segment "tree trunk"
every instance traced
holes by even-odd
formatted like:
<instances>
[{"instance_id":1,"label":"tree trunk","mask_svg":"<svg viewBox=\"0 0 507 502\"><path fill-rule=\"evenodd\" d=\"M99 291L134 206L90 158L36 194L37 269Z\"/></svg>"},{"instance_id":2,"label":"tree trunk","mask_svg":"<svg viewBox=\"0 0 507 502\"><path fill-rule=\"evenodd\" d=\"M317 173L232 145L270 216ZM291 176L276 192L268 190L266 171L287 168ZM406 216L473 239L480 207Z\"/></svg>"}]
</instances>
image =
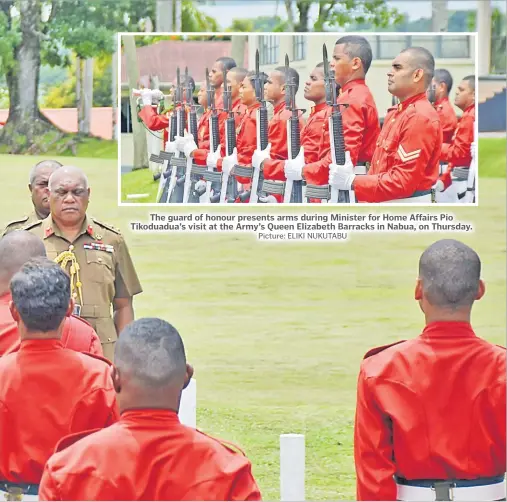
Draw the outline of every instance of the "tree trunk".
<instances>
[{"instance_id":1,"label":"tree trunk","mask_svg":"<svg viewBox=\"0 0 507 502\"><path fill-rule=\"evenodd\" d=\"M285 31L292 32L294 31L294 17L292 7L292 0L285 0L285 5L287 13L288 19L287 30Z\"/></svg>"},{"instance_id":2,"label":"tree trunk","mask_svg":"<svg viewBox=\"0 0 507 502\"><path fill-rule=\"evenodd\" d=\"M448 25L448 17L447 0L432 0L432 32L446 32Z\"/></svg>"},{"instance_id":3,"label":"tree trunk","mask_svg":"<svg viewBox=\"0 0 507 502\"><path fill-rule=\"evenodd\" d=\"M244 67L245 65L244 57L245 53L245 49L247 41L248 35L233 35L232 40L231 57L235 60L238 67Z\"/></svg>"},{"instance_id":4,"label":"tree trunk","mask_svg":"<svg viewBox=\"0 0 507 502\"><path fill-rule=\"evenodd\" d=\"M116 49L113 54L112 61L112 85L111 89L112 105L112 139L116 141L118 140L118 110L117 103L118 99L117 90L117 78L118 56L116 38L116 33L114 36L115 40L114 45Z\"/></svg>"},{"instance_id":5,"label":"tree trunk","mask_svg":"<svg viewBox=\"0 0 507 502\"><path fill-rule=\"evenodd\" d=\"M19 4L21 36L21 44L15 48L15 65L6 74L6 79L9 92L10 103L9 108L9 116L6 124L0 133L1 142L8 144L10 153L20 153L28 148L33 147L38 137L52 130L58 130L52 123L41 114L38 105L38 91L40 67L41 17L41 8L39 0L21 0Z\"/></svg>"},{"instance_id":6,"label":"tree trunk","mask_svg":"<svg viewBox=\"0 0 507 502\"><path fill-rule=\"evenodd\" d=\"M79 132L85 135L90 135L91 131L91 118L93 102L93 58L86 59L84 64L83 81L82 89L83 91L83 129Z\"/></svg>"},{"instance_id":7,"label":"tree trunk","mask_svg":"<svg viewBox=\"0 0 507 502\"><path fill-rule=\"evenodd\" d=\"M301 0L296 3L299 13L299 21L295 27L295 31L300 32L309 32L308 26L309 22L309 13L311 2L305 0Z\"/></svg>"},{"instance_id":8,"label":"tree trunk","mask_svg":"<svg viewBox=\"0 0 507 502\"><path fill-rule=\"evenodd\" d=\"M156 32L170 32L174 31L173 8L173 4L172 0L168 1L166 0L156 0Z\"/></svg>"},{"instance_id":9,"label":"tree trunk","mask_svg":"<svg viewBox=\"0 0 507 502\"><path fill-rule=\"evenodd\" d=\"M83 61L78 55L76 58L76 97L77 119L77 129L79 134L83 130L84 114L83 91Z\"/></svg>"},{"instance_id":10,"label":"tree trunk","mask_svg":"<svg viewBox=\"0 0 507 502\"><path fill-rule=\"evenodd\" d=\"M137 98L132 95L132 89L137 88L137 82L139 78L139 74L135 41L133 35L124 35L123 38L127 72L129 85L129 91L131 110L133 135L134 139L134 169L148 167L148 160L146 134L143 125L137 120Z\"/></svg>"}]
</instances>

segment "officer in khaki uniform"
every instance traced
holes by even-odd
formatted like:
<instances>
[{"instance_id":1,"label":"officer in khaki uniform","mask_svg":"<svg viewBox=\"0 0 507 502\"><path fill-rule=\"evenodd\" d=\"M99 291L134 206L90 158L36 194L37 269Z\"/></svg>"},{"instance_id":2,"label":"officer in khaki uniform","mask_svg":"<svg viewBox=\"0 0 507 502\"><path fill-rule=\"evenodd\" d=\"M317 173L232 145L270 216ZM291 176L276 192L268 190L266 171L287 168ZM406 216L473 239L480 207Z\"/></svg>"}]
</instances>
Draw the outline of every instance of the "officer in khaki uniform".
<instances>
[{"instance_id":1,"label":"officer in khaki uniform","mask_svg":"<svg viewBox=\"0 0 507 502\"><path fill-rule=\"evenodd\" d=\"M136 272L124 239L118 230L86 215L89 197L89 190L86 177L80 169L70 166L63 166L51 176L48 190L51 213L46 219L22 227L38 236L44 241L48 257L58 262L71 276L72 294L77 307L75 313L90 323L100 337L105 357L112 360L114 353L114 344L118 335L125 326L134 319L132 297L142 291Z\"/></svg>"},{"instance_id":2,"label":"officer in khaki uniform","mask_svg":"<svg viewBox=\"0 0 507 502\"><path fill-rule=\"evenodd\" d=\"M30 172L28 188L31 194L32 203L34 208L32 212L25 216L9 223L2 232L1 236L43 219L50 214L48 195L46 190L50 176L57 169L62 166L58 161L52 160L43 160L35 165Z\"/></svg>"}]
</instances>

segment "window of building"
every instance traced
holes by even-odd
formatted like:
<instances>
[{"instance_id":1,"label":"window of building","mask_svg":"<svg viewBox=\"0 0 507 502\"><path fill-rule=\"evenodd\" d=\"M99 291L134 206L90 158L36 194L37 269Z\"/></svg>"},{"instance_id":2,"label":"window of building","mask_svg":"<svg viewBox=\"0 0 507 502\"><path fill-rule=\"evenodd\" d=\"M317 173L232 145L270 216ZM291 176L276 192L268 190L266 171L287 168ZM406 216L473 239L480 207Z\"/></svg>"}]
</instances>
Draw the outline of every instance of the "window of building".
<instances>
[{"instance_id":1,"label":"window of building","mask_svg":"<svg viewBox=\"0 0 507 502\"><path fill-rule=\"evenodd\" d=\"M379 59L392 59L396 57L401 51L410 45L409 38L410 40L410 36L377 36L377 54Z\"/></svg>"},{"instance_id":2,"label":"window of building","mask_svg":"<svg viewBox=\"0 0 507 502\"><path fill-rule=\"evenodd\" d=\"M440 51L437 50L434 56L437 58L470 58L470 49L469 36L465 35L455 35L449 36L441 37L441 44Z\"/></svg>"},{"instance_id":3,"label":"window of building","mask_svg":"<svg viewBox=\"0 0 507 502\"><path fill-rule=\"evenodd\" d=\"M279 37L272 35L266 35L264 36L260 36L259 45L259 54L260 64L277 64L279 61Z\"/></svg>"},{"instance_id":4,"label":"window of building","mask_svg":"<svg viewBox=\"0 0 507 502\"><path fill-rule=\"evenodd\" d=\"M306 35L297 35L293 37L293 61L300 61L306 59Z\"/></svg>"},{"instance_id":5,"label":"window of building","mask_svg":"<svg viewBox=\"0 0 507 502\"><path fill-rule=\"evenodd\" d=\"M402 50L410 46L416 46L423 47L430 51L435 59L448 58L460 58L467 59L471 57L470 52L470 41L468 35L456 35L444 36L430 35L394 36L378 35L376 38L376 43L371 41L372 49L377 59L392 59L398 55ZM374 47L376 44L376 51Z\"/></svg>"}]
</instances>

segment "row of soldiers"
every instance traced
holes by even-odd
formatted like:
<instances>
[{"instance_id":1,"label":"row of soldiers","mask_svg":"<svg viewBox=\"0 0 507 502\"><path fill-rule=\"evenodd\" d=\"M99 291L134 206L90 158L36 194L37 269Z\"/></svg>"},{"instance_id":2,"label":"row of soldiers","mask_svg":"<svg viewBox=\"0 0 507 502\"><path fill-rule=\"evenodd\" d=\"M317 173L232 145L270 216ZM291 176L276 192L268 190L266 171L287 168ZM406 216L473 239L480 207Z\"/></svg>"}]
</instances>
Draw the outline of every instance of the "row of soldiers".
<instances>
[{"instance_id":1,"label":"row of soldiers","mask_svg":"<svg viewBox=\"0 0 507 502\"><path fill-rule=\"evenodd\" d=\"M114 350L114 364L97 354L90 354L90 332L72 333L74 304L71 279L58 263L48 259L42 239L31 233L20 229L0 239L0 299L9 296L10 350L0 355L0 496L15 500L261 500L261 493L252 473L252 464L238 447L181 424L178 415L182 393L194 374L179 334L172 325L158 318L144 318L128 323L122 330ZM485 295L485 285L481 278L481 262L476 252L457 240L440 240L429 246L421 256L414 295L426 319L420 336L368 350L360 366L354 431L354 456L357 479L357 500L505 500L506 438L506 350L477 337L469 321L474 302ZM0 343L6 333L0 329Z\"/></svg>"},{"instance_id":2,"label":"row of soldiers","mask_svg":"<svg viewBox=\"0 0 507 502\"><path fill-rule=\"evenodd\" d=\"M468 188L473 189L472 155L474 151L475 76L467 76L458 85L454 104L464 112L459 123L449 100L453 80L447 69L435 70L434 58L427 49L409 46L396 57L388 74L388 90L393 96L393 105L388 111L381 127L375 102L365 80L372 61L370 42L360 36L346 36L336 40L331 61L327 62L327 49L323 49L323 62L316 65L305 83L304 98L315 103L305 124L295 102L295 95L299 87L299 73L288 65L277 67L267 75L259 71L258 58L255 72L237 67L231 58L218 58L199 90L198 102L205 110L198 123L191 116L193 108L191 98L195 83L187 73L183 81L176 77L173 112L159 115L151 104L162 97L161 91L145 88L138 91L142 105L139 116L150 130L164 130L165 150L153 159L165 165L157 200L164 202L355 202L377 203L392 202L425 203L435 200L453 202L463 199ZM273 104L273 117L267 122L266 101Z\"/></svg>"}]
</instances>

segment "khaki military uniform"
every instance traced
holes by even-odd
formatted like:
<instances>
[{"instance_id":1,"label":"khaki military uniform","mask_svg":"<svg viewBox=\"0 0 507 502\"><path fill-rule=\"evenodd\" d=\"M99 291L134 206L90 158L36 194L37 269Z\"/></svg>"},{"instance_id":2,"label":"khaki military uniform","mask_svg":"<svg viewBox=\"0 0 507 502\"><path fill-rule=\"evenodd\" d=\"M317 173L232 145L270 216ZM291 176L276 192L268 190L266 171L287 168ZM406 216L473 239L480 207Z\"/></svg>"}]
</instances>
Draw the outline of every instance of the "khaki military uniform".
<instances>
[{"instance_id":1,"label":"khaki military uniform","mask_svg":"<svg viewBox=\"0 0 507 502\"><path fill-rule=\"evenodd\" d=\"M41 219L34 209L30 214L19 219L11 222L6 226L2 232L1 237L12 231L21 229L29 224L34 223L41 220Z\"/></svg>"},{"instance_id":2,"label":"khaki military uniform","mask_svg":"<svg viewBox=\"0 0 507 502\"><path fill-rule=\"evenodd\" d=\"M80 306L79 315L91 324L97 333L101 341L105 357L112 360L114 353L114 343L118 338L111 311L112 301L117 298L127 298L143 292L124 239L118 230L93 218L86 217L79 235L71 243L66 239L50 215L46 219L22 227L40 237L44 242L48 258L54 260L71 257L64 268L70 273L73 286L73 297L76 304ZM73 263L74 257L78 267Z\"/></svg>"}]
</instances>

